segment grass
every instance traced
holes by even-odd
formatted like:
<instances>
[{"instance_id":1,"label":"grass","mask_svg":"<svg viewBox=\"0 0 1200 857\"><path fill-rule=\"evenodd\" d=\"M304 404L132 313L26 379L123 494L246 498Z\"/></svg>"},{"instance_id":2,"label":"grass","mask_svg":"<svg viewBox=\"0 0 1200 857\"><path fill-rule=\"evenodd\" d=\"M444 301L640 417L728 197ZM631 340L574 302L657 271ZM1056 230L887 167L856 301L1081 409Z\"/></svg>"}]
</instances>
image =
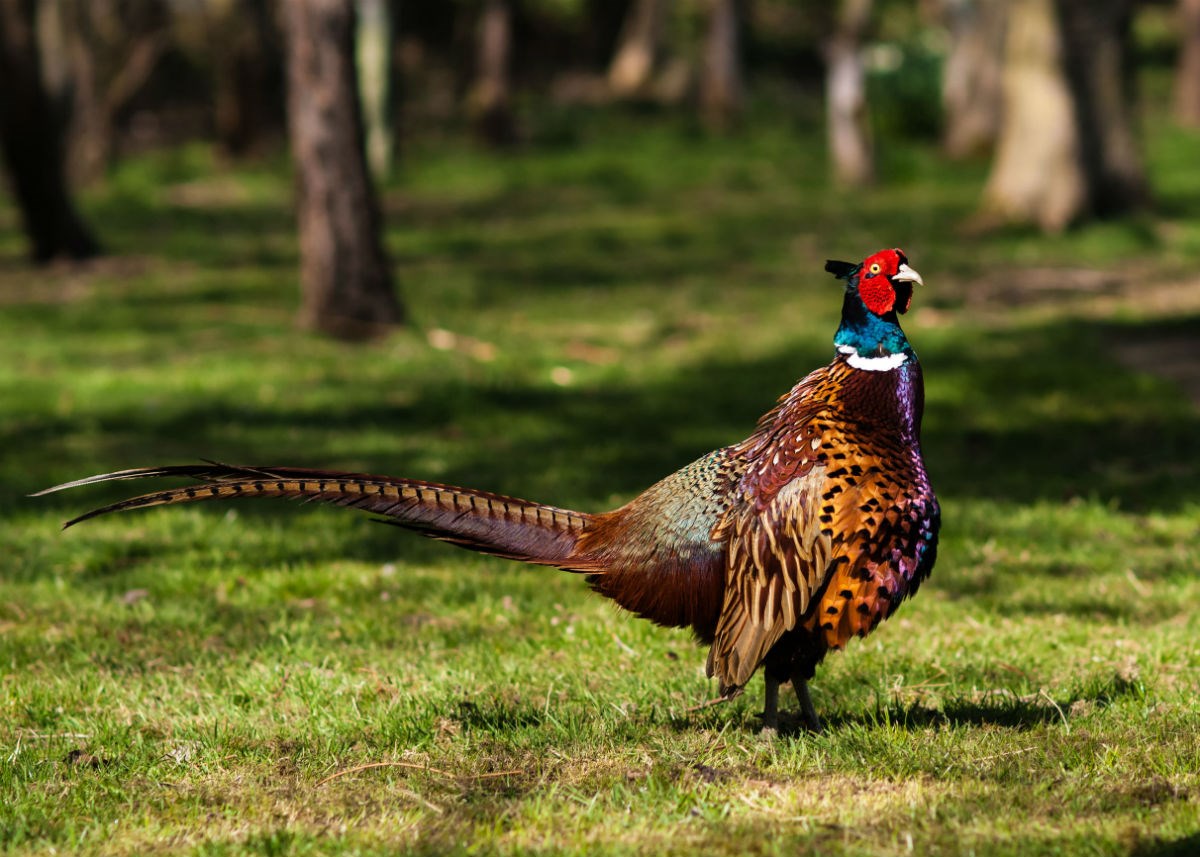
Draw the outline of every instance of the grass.
<instances>
[{"instance_id":1,"label":"grass","mask_svg":"<svg viewBox=\"0 0 1200 857\"><path fill-rule=\"evenodd\" d=\"M1200 525L1200 413L1177 383L1120 358L1126 345L1198 340L1200 219L1194 139L1160 124L1149 143L1160 214L1043 238L1015 231L980 238L964 232L984 174L982 164L949 165L921 146L889 150L880 187L849 195L828 188L819 146L795 129L769 121L729 140L704 139L665 123L579 117L572 146L545 145L497 158L452 145L416 150L386 194L388 241L414 324L387 340L353 348L293 330L296 260L286 171L278 163L229 169L196 147L131 159L84 201L114 256L86 271L23 269L11 207L0 214L0 482L0 848L14 854L611 853L1184 855L1200 850L1200 665L1196 531ZM760 678L738 700L713 707L701 651L685 637L615 612L573 577L454 551L338 510L254 503L187 507L97 520L60 535L62 519L121 494L110 487L30 501L24 494L90 472L201 458L366 469L467 484L586 509L611 507L705 450L736 440L795 378L828 359L839 303L822 261L900 244L928 283L906 325L927 369L926 449L946 523L934 578L882 630L826 662L812 687L828 733L759 736Z\"/></svg>"}]
</instances>

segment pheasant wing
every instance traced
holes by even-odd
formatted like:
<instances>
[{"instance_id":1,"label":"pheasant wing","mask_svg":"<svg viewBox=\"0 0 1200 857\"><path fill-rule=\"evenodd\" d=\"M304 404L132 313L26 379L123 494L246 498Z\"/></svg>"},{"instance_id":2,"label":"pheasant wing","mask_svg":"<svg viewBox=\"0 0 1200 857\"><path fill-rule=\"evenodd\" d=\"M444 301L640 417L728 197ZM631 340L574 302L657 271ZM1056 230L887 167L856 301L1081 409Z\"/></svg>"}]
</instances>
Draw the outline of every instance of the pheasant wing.
<instances>
[{"instance_id":1,"label":"pheasant wing","mask_svg":"<svg viewBox=\"0 0 1200 857\"><path fill-rule=\"evenodd\" d=\"M708 674L718 676L723 695L743 687L774 644L802 620L823 583L832 549L830 536L824 532L818 514L824 467L812 467L777 491L760 509L754 502L732 512L720 525L728 539L725 597L708 663Z\"/></svg>"},{"instance_id":2,"label":"pheasant wing","mask_svg":"<svg viewBox=\"0 0 1200 857\"><path fill-rule=\"evenodd\" d=\"M821 452L828 425L825 418L831 381L827 367L809 374L762 419L756 432L739 447L745 464L734 500L713 533L726 544L725 596L708 662L708 674L719 677L722 693L731 693L745 684L773 645L802 620L824 581L832 546L826 522L820 520L826 466Z\"/></svg>"}]
</instances>

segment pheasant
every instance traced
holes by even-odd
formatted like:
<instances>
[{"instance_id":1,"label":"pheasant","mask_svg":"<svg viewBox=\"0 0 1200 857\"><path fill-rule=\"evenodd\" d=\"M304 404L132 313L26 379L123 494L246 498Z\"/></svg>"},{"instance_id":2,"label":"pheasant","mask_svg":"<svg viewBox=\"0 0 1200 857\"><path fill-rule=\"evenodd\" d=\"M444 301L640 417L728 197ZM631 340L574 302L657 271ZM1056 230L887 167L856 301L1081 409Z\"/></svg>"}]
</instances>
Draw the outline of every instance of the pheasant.
<instances>
[{"instance_id":1,"label":"pheasant","mask_svg":"<svg viewBox=\"0 0 1200 857\"><path fill-rule=\"evenodd\" d=\"M710 646L706 674L717 677L723 698L739 694L760 665L765 668L764 729L777 729L780 684L792 682L806 726L821 731L807 685L825 655L870 632L927 578L935 562L940 511L923 463L919 440L924 395L921 366L898 322L922 279L899 249L885 249L856 264L829 260L824 268L845 283L844 303L832 362L803 378L766 414L746 440L711 452L655 484L620 509L599 514L582 513L479 490L405 478L277 466L234 466L215 463L133 469L89 477L44 490L41 494L107 481L160 477L189 477L199 483L142 495L87 512L64 524L64 528L107 512L233 497L303 498L364 510L424 535L484 553L584 574L592 589L640 617L668 627L691 627L699 641Z\"/></svg>"}]
</instances>

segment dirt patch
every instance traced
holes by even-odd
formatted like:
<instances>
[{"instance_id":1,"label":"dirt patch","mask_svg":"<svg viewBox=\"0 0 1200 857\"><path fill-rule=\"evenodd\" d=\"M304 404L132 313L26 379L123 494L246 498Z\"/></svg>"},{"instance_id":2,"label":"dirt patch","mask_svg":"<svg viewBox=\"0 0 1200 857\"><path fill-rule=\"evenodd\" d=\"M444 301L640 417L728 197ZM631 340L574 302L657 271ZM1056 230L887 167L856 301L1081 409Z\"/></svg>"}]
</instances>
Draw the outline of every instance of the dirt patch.
<instances>
[{"instance_id":1,"label":"dirt patch","mask_svg":"<svg viewBox=\"0 0 1200 857\"><path fill-rule=\"evenodd\" d=\"M1049 310L1057 315L1064 312L1087 319L1109 319L1126 313L1146 320L1145 325L1115 327L1112 342L1115 359L1132 370L1164 378L1179 386L1194 404L1200 407L1200 279L1165 279L1137 266L1111 270L1056 268L1025 268L977 278L964 291L964 310L974 314L1005 313L1017 307Z\"/></svg>"},{"instance_id":2,"label":"dirt patch","mask_svg":"<svg viewBox=\"0 0 1200 857\"><path fill-rule=\"evenodd\" d=\"M1200 408L1200 325L1195 331L1184 330L1168 333L1160 332L1153 338L1144 339L1139 335L1133 335L1126 339L1118 339L1115 344L1115 355L1122 364L1132 369L1167 379L1181 388L1193 403Z\"/></svg>"},{"instance_id":3,"label":"dirt patch","mask_svg":"<svg viewBox=\"0 0 1200 857\"><path fill-rule=\"evenodd\" d=\"M988 273L973 280L963 292L964 305L971 308L1008 308L1033 305L1052 305L1121 295L1126 285L1132 278L1130 272L1081 268L1043 267L1030 267Z\"/></svg>"},{"instance_id":4,"label":"dirt patch","mask_svg":"<svg viewBox=\"0 0 1200 857\"><path fill-rule=\"evenodd\" d=\"M1143 264L1131 264L1108 269L1052 267L1028 267L988 273L973 278L964 284L961 295L964 308L975 313L1007 312L1017 308L1044 308L1060 314L1064 311L1090 318L1111 317L1114 313L1131 312L1141 316L1159 316L1171 318L1200 313L1200 278L1169 277Z\"/></svg>"},{"instance_id":5,"label":"dirt patch","mask_svg":"<svg viewBox=\"0 0 1200 857\"><path fill-rule=\"evenodd\" d=\"M0 306L69 304L92 297L99 283L103 283L105 292L110 294L123 281L134 280L169 268L165 264L150 257L126 255L102 257L84 262L59 261L43 267L31 267L23 259L0 259ZM164 274L164 282L170 282L170 275Z\"/></svg>"}]
</instances>

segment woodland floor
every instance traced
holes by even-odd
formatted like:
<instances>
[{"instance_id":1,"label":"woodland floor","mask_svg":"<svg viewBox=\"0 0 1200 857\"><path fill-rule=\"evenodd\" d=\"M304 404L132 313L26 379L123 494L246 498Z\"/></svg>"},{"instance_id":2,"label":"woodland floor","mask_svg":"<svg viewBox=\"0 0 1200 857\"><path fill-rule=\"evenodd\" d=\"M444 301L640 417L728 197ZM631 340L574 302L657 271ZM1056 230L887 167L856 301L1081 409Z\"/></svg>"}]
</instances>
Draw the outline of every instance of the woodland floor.
<instances>
[{"instance_id":1,"label":"woodland floor","mask_svg":"<svg viewBox=\"0 0 1200 857\"><path fill-rule=\"evenodd\" d=\"M826 187L820 146L779 123L721 141L635 118L576 126L574 138L495 157L452 144L410 149L404 173L386 188L388 239L413 325L386 340L351 347L294 330L296 254L284 165L221 166L201 147L133 158L83 201L113 256L88 268L24 269L12 207L0 207L0 850L16 854L246 854L395 853L1173 855L1200 854L1200 414L1195 401L1200 342L1200 181L1195 138L1159 123L1148 128L1156 213L1045 238L1014 230L980 236L959 229L972 215L986 165L944 163L930 146L887 148L880 188L844 195ZM87 473L203 458L377 471L466 484L594 511L615 505L706 450L737 440L797 377L829 359L840 298L822 263L899 244L927 280L905 324L926 368L925 456L944 505L944 538L933 579L879 632L826 661L812 687L827 733L759 735L760 678L736 701L704 707L716 690L703 674L704 653L681 632L659 629L611 609L574 577L455 551L336 509L266 503L203 505L104 518L60 534L62 519L123 494L109 486L33 500L25 494Z\"/></svg>"}]
</instances>

